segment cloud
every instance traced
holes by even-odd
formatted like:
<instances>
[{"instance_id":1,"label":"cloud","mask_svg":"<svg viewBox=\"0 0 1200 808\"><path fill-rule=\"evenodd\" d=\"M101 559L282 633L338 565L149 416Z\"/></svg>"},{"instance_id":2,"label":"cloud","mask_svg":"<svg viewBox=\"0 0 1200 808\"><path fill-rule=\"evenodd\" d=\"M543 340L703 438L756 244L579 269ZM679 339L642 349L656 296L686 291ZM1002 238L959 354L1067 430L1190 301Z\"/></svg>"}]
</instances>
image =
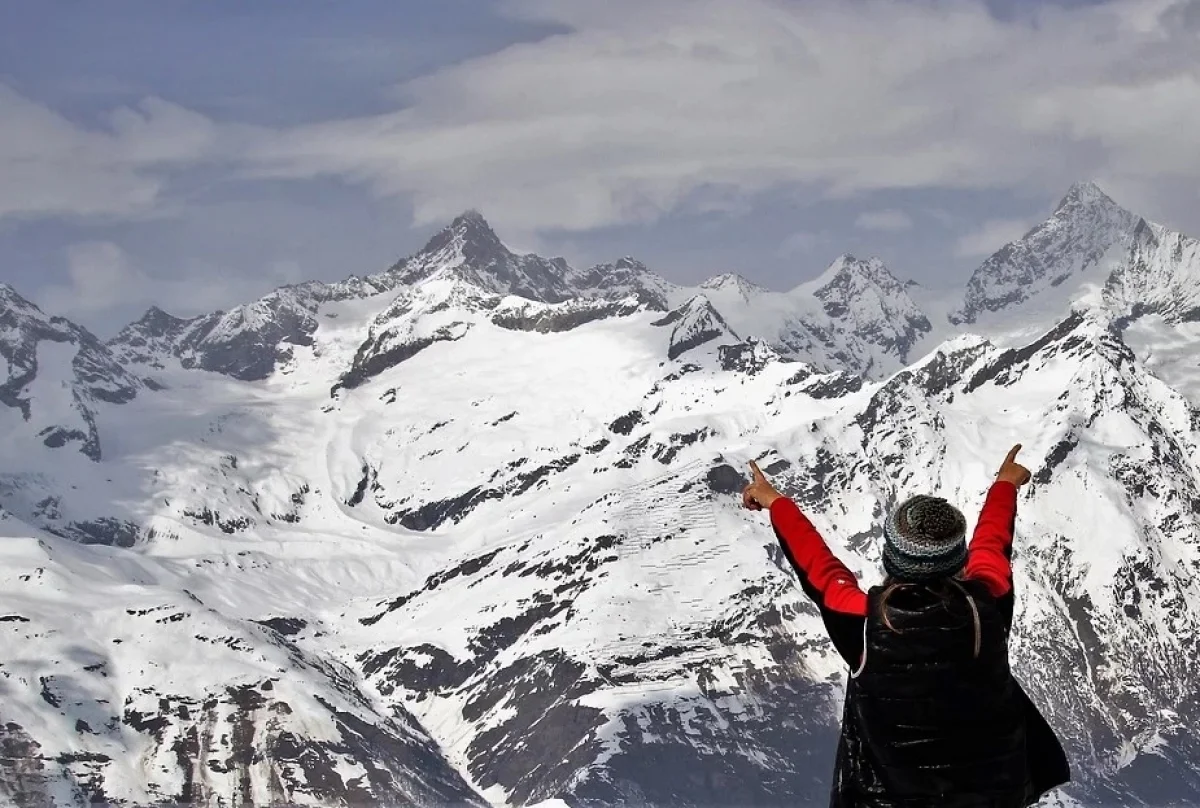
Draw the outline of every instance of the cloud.
<instances>
[{"instance_id":1,"label":"cloud","mask_svg":"<svg viewBox=\"0 0 1200 808\"><path fill-rule=\"evenodd\" d=\"M958 257L971 258L989 256L1006 244L1023 236L1030 228L1029 223L1021 220L1003 219L987 220L976 229L960 237L955 244L955 253Z\"/></svg>"},{"instance_id":2,"label":"cloud","mask_svg":"<svg viewBox=\"0 0 1200 808\"><path fill-rule=\"evenodd\" d=\"M914 225L910 216L902 211L890 209L884 210L864 212L855 219L855 226L860 229L876 231L893 232L908 230Z\"/></svg>"},{"instance_id":3,"label":"cloud","mask_svg":"<svg viewBox=\"0 0 1200 808\"><path fill-rule=\"evenodd\" d=\"M215 266L194 265L178 277L159 277L146 273L121 246L110 241L90 241L70 245L65 249L68 283L46 285L34 293L38 304L49 313L92 322L105 322L112 329L124 320L97 316L118 311L126 316L154 305L181 316L193 316L253 300L274 288L303 280L300 265L295 261L281 260L271 263L264 272L254 276L234 275Z\"/></svg>"},{"instance_id":4,"label":"cloud","mask_svg":"<svg viewBox=\"0 0 1200 808\"><path fill-rule=\"evenodd\" d=\"M401 86L405 107L392 113L282 130L249 154L251 170L263 176L302 178L332 176L364 185L377 195L411 198L418 224L441 221L473 205L505 229L582 229L655 220L667 213L692 210L700 200L743 198L781 187L799 187L826 197L843 197L883 189L1005 189L1045 199L1084 176L1115 185L1125 178L1200 177L1200 158L1192 134L1200 129L1200 36L1190 6L1155 0L1118 0L1102 5L1036 7L999 21L979 2L716 0L616 0L598 5L559 0L509 2L509 11L559 26L565 32L468 60Z\"/></svg>"},{"instance_id":5,"label":"cloud","mask_svg":"<svg viewBox=\"0 0 1200 808\"><path fill-rule=\"evenodd\" d=\"M126 219L159 214L172 172L219 156L230 160L236 153L231 141L248 131L243 127L217 124L198 114L158 98L147 98L135 107L120 107L106 116L103 126L90 128L77 124L45 106L23 96L4 84L0 84L0 217L103 217Z\"/></svg>"},{"instance_id":6,"label":"cloud","mask_svg":"<svg viewBox=\"0 0 1200 808\"><path fill-rule=\"evenodd\" d=\"M933 207L924 209L923 213L937 222L944 227L952 226L957 220L956 214L943 208Z\"/></svg>"},{"instance_id":7,"label":"cloud","mask_svg":"<svg viewBox=\"0 0 1200 808\"><path fill-rule=\"evenodd\" d=\"M0 216L147 216L180 199L181 173L202 164L219 179L332 178L410 203L417 226L443 222L467 207L479 208L505 233L531 234L653 222L674 212L745 211L746 201L777 190L810 200L906 189L1001 190L1044 200L1083 177L1112 188L1200 182L1200 153L1193 140L1200 127L1200 23L1196 0L1123 0L1066 7L1038 3L998 20L980 0L859 0L609 0L507 0L508 14L549 24L552 35L460 61L397 87L397 108L382 114L265 130L216 121L158 98L116 111L98 127L82 125L0 87Z\"/></svg>"},{"instance_id":8,"label":"cloud","mask_svg":"<svg viewBox=\"0 0 1200 808\"><path fill-rule=\"evenodd\" d=\"M145 294L153 284L149 277L133 266L129 257L119 245L106 241L76 243L66 249L69 284L46 287L40 296L47 309L53 313L84 314L107 310L117 304L127 302L131 296L136 299Z\"/></svg>"},{"instance_id":9,"label":"cloud","mask_svg":"<svg viewBox=\"0 0 1200 808\"><path fill-rule=\"evenodd\" d=\"M806 255L826 240L823 234L806 231L798 231L791 234L784 239L776 250L776 255L785 258Z\"/></svg>"}]
</instances>

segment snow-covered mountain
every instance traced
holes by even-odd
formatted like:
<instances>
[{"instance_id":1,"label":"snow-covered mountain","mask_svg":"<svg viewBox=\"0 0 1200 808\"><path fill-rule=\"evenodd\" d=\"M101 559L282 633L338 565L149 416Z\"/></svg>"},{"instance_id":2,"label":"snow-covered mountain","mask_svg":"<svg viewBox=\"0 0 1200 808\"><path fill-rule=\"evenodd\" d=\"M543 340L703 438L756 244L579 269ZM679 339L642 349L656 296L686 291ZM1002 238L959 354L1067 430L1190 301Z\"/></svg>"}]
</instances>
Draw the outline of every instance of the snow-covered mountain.
<instances>
[{"instance_id":1,"label":"snow-covered mountain","mask_svg":"<svg viewBox=\"0 0 1200 808\"><path fill-rule=\"evenodd\" d=\"M242 381L261 381L288 364L295 348L311 346L320 307L344 301L372 299L394 292L404 294L421 285L450 279L493 296L514 296L533 303L581 305L587 301L616 303L633 299L643 308L667 312L685 306L699 295L720 307L722 319L754 329L790 358L811 362L826 370L842 369L875 377L897 370L912 358L912 349L930 329L929 321L878 258L863 262L848 255L839 259L818 279L786 294L771 292L732 275L719 276L692 290L671 284L631 257L579 271L562 260L512 253L477 212L467 212L433 237L421 251L378 274L331 284L313 282L282 288L249 305L184 321L153 308L109 343L114 354L133 365L161 369L165 361L177 361L184 367L214 371Z\"/></svg>"},{"instance_id":2,"label":"snow-covered mountain","mask_svg":"<svg viewBox=\"0 0 1200 808\"><path fill-rule=\"evenodd\" d=\"M1054 290L1068 295L1093 274L1106 272L1110 252L1115 250L1119 258L1127 249L1129 237L1141 219L1122 208L1093 183L1079 183L1071 188L1049 219L1031 230L1021 238L1006 245L985 261L971 276L962 305L950 315L955 324L971 324L990 315L1011 316L1012 312L1040 300L1044 305L1037 313L1043 316L1061 308L1065 298Z\"/></svg>"},{"instance_id":3,"label":"snow-covered mountain","mask_svg":"<svg viewBox=\"0 0 1200 808\"><path fill-rule=\"evenodd\" d=\"M1105 286L1104 292L1110 306L1133 317L1154 313L1171 323L1200 322L1200 241L1169 230L1164 227L1141 220L1130 238L1128 255L1116 265Z\"/></svg>"},{"instance_id":4,"label":"snow-covered mountain","mask_svg":"<svg viewBox=\"0 0 1200 808\"><path fill-rule=\"evenodd\" d=\"M1076 186L1048 223L986 261L965 290L960 329L921 310L918 291L876 261L842 257L815 280L782 294L727 274L688 289L667 282L630 257L588 269L509 251L477 213L463 214L417 254L374 276L286 288L234 310L183 321L154 309L107 345L0 288L0 352L8 364L6 469L0 480L0 795L13 805L288 804L700 805L825 803L845 672L761 516L737 508L747 460L757 459L868 582L877 580L882 515L900 496L934 490L975 510L1003 451L1019 440L1036 478L1020 501L1014 658L1018 675L1067 743L1078 780L1060 804L1163 804L1200 801L1200 698L1200 389L1194 370L1200 273L1195 242L1126 214L1092 186ZM87 404L96 456L44 441L42 422L74 423L48 405L50 388Z\"/></svg>"},{"instance_id":5,"label":"snow-covered mountain","mask_svg":"<svg viewBox=\"0 0 1200 808\"><path fill-rule=\"evenodd\" d=\"M7 457L18 457L35 442L49 448L72 447L96 462L102 458L102 448L95 422L95 405L99 402L122 404L134 398L145 382L128 372L99 340L87 330L63 318L48 316L5 283L0 285L0 395L1 436Z\"/></svg>"},{"instance_id":6,"label":"snow-covered mountain","mask_svg":"<svg viewBox=\"0 0 1200 808\"><path fill-rule=\"evenodd\" d=\"M840 257L817 279L793 291L793 296L809 293L820 302L825 313L835 325L834 332L841 337L842 347L833 357L840 366L869 375L878 375L882 363L884 372L894 372L896 363L905 364L918 357L913 351L932 330L930 320L909 294L909 288L893 275L879 259L862 260L848 254Z\"/></svg>"}]
</instances>

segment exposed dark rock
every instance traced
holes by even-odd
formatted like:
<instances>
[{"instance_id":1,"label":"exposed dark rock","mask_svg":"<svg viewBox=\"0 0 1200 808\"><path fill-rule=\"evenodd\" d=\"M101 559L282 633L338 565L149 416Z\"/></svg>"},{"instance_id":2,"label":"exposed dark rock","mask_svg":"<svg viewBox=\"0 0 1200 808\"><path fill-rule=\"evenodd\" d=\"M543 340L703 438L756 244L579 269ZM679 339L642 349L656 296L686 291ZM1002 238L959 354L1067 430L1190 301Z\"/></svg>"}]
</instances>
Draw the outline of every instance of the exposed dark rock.
<instances>
[{"instance_id":1,"label":"exposed dark rock","mask_svg":"<svg viewBox=\"0 0 1200 808\"><path fill-rule=\"evenodd\" d=\"M668 349L668 358L673 360L693 349L720 337L727 337L735 341L739 339L724 319L704 296L697 296L659 320L654 322L655 326L673 326Z\"/></svg>"},{"instance_id":2,"label":"exposed dark rock","mask_svg":"<svg viewBox=\"0 0 1200 808\"><path fill-rule=\"evenodd\" d=\"M1079 183L1070 189L1049 219L991 255L973 274L968 284L963 305L949 317L953 324L975 323L985 312L995 313L1023 303L1047 288L1057 285L1096 264L1111 248L1127 239L1138 225L1139 217L1124 210L1092 183Z\"/></svg>"},{"instance_id":3,"label":"exposed dark rock","mask_svg":"<svg viewBox=\"0 0 1200 808\"><path fill-rule=\"evenodd\" d=\"M417 508L390 513L385 519L391 524L398 523L409 529L422 531L435 529L449 521L459 523L481 504L487 501L519 496L532 488L545 482L551 474L559 472L577 463L582 455L574 454L556 460L541 467L517 474L507 485L499 488L489 488L478 486L458 496L443 500L426 503Z\"/></svg>"},{"instance_id":4,"label":"exposed dark rock","mask_svg":"<svg viewBox=\"0 0 1200 808\"><path fill-rule=\"evenodd\" d=\"M580 301L565 304L551 309L540 309L530 312L519 309L497 311L491 318L494 324L509 330L543 333L557 333L569 331L596 320L630 316L641 309L638 303L629 301Z\"/></svg>"},{"instance_id":5,"label":"exposed dark rock","mask_svg":"<svg viewBox=\"0 0 1200 808\"><path fill-rule=\"evenodd\" d=\"M1054 446L1048 454L1043 465L1032 477L1032 482L1037 485L1043 485L1049 482L1055 469L1063 463L1078 444L1078 439L1073 435L1069 435Z\"/></svg>"},{"instance_id":6,"label":"exposed dark rock","mask_svg":"<svg viewBox=\"0 0 1200 808\"><path fill-rule=\"evenodd\" d=\"M368 655L362 659L364 673L370 677L380 673L380 682L376 685L382 694L389 695L399 686L421 694L446 692L462 686L479 669L473 660L458 661L445 650L435 646L424 644L407 649L392 649L386 652Z\"/></svg>"},{"instance_id":7,"label":"exposed dark rock","mask_svg":"<svg viewBox=\"0 0 1200 808\"><path fill-rule=\"evenodd\" d=\"M792 467L792 462L781 458L763 467L762 470L766 475L776 475L781 473Z\"/></svg>"},{"instance_id":8,"label":"exposed dark rock","mask_svg":"<svg viewBox=\"0 0 1200 808\"><path fill-rule=\"evenodd\" d=\"M750 341L718 346L718 355L721 368L727 371L744 373L748 375L756 375L773 361L779 361L779 356L764 343L755 340Z\"/></svg>"},{"instance_id":9,"label":"exposed dark rock","mask_svg":"<svg viewBox=\"0 0 1200 808\"><path fill-rule=\"evenodd\" d=\"M601 439L585 447L585 451L589 454L597 454L610 445L611 442L606 438L601 438Z\"/></svg>"},{"instance_id":10,"label":"exposed dark rock","mask_svg":"<svg viewBox=\"0 0 1200 808\"><path fill-rule=\"evenodd\" d=\"M141 527L133 522L120 520L109 517L102 517L89 521L72 521L64 527L54 527L53 532L84 544L93 544L128 548L135 546L141 534Z\"/></svg>"},{"instance_id":11,"label":"exposed dark rock","mask_svg":"<svg viewBox=\"0 0 1200 808\"><path fill-rule=\"evenodd\" d=\"M852 334L857 341L882 348L897 359L907 363L911 349L932 329L932 324L910 296L906 285L894 276L879 259L862 259L843 254L830 269L832 277L812 294L822 303L826 314L841 333ZM843 362L846 367L866 374L872 369L870 360L865 366L851 356L843 356ZM831 347L835 342L820 328L810 326L810 330L819 341Z\"/></svg>"},{"instance_id":12,"label":"exposed dark rock","mask_svg":"<svg viewBox=\"0 0 1200 808\"><path fill-rule=\"evenodd\" d=\"M490 679L487 689L467 701L463 708L464 718L476 720L507 698L523 706L516 714L478 735L469 747L470 771L481 788L502 784L510 790L510 800L520 804L528 804L558 795L599 753L602 744L596 733L604 720L601 710L579 704L579 699L596 689L597 684L587 676L585 667L557 652L547 652L525 658L507 666Z\"/></svg>"},{"instance_id":13,"label":"exposed dark rock","mask_svg":"<svg viewBox=\"0 0 1200 808\"><path fill-rule=\"evenodd\" d=\"M615 466L619 468L630 468L645 452L650 440L650 435L645 435L627 447L624 453L624 457L615 463Z\"/></svg>"},{"instance_id":14,"label":"exposed dark rock","mask_svg":"<svg viewBox=\"0 0 1200 808\"><path fill-rule=\"evenodd\" d=\"M402 607L422 592L432 592L445 583L461 576L471 576L488 566L496 557L501 550L496 550L467 559L448 569L434 574L427 579L422 589L405 595L390 602L383 612L373 617L361 619L362 625L372 625L377 622L385 615Z\"/></svg>"},{"instance_id":15,"label":"exposed dark rock","mask_svg":"<svg viewBox=\"0 0 1200 808\"><path fill-rule=\"evenodd\" d=\"M256 622L284 636L292 636L298 634L308 626L305 620L298 618L274 617Z\"/></svg>"},{"instance_id":16,"label":"exposed dark rock","mask_svg":"<svg viewBox=\"0 0 1200 808\"><path fill-rule=\"evenodd\" d=\"M360 347L352 363L351 369L344 374L339 385L349 389L354 389L439 342L452 342L462 338L470 329L471 323L465 322L441 327L428 337L414 337L398 344L390 344L382 350L374 340L369 340Z\"/></svg>"},{"instance_id":17,"label":"exposed dark rock","mask_svg":"<svg viewBox=\"0 0 1200 808\"><path fill-rule=\"evenodd\" d=\"M630 257L624 257L613 263L597 265L580 273L575 283L577 289L582 290L590 296L597 295L609 300L618 300L633 296L640 306L648 310L665 312L668 307L666 292L668 285L640 262Z\"/></svg>"},{"instance_id":18,"label":"exposed dark rock","mask_svg":"<svg viewBox=\"0 0 1200 808\"><path fill-rule=\"evenodd\" d=\"M575 297L570 268L562 258L547 259L534 255L518 255L509 251L479 212L468 211L455 219L449 226L433 236L420 252L390 269L387 274L393 283L408 284L418 283L449 264L454 267L453 273L464 281L494 294L514 295L546 303L559 303Z\"/></svg>"},{"instance_id":19,"label":"exposed dark rock","mask_svg":"<svg viewBox=\"0 0 1200 808\"><path fill-rule=\"evenodd\" d=\"M559 561L546 560L535 564L529 561L517 560L504 569L504 576L518 575L523 578L532 575L544 580L581 575L594 572L604 563L616 560L616 555L607 552L620 543L621 537L611 534L606 534L586 542L580 551L567 556ZM561 591L580 585L587 586L590 582L586 579L580 579L576 577L565 587L560 587Z\"/></svg>"},{"instance_id":20,"label":"exposed dark rock","mask_svg":"<svg viewBox=\"0 0 1200 808\"><path fill-rule=\"evenodd\" d=\"M610 424L609 429L616 434L625 435L630 435L635 427L645 422L643 414L640 410L634 410L616 419Z\"/></svg>"},{"instance_id":21,"label":"exposed dark rock","mask_svg":"<svg viewBox=\"0 0 1200 808\"><path fill-rule=\"evenodd\" d=\"M653 454L654 459L665 465L671 463L683 448L704 440L717 434L715 430L705 427L689 433L671 435L666 444L660 444L655 447Z\"/></svg>"},{"instance_id":22,"label":"exposed dark rock","mask_svg":"<svg viewBox=\"0 0 1200 808\"><path fill-rule=\"evenodd\" d=\"M839 372L831 375L820 376L802 388L803 393L814 399L824 399L839 398L860 391L863 385L863 378L854 374Z\"/></svg>"},{"instance_id":23,"label":"exposed dark rock","mask_svg":"<svg viewBox=\"0 0 1200 808\"><path fill-rule=\"evenodd\" d=\"M233 534L245 530L254 525L254 520L246 516L226 517L206 506L198 510L187 509L183 511L183 515L194 519L203 524L216 527L226 534Z\"/></svg>"},{"instance_id":24,"label":"exposed dark rock","mask_svg":"<svg viewBox=\"0 0 1200 808\"><path fill-rule=\"evenodd\" d=\"M0 795L16 808L56 808L56 803L52 796L51 773L47 772L41 746L19 725L14 722L0 723Z\"/></svg>"},{"instance_id":25,"label":"exposed dark rock","mask_svg":"<svg viewBox=\"0 0 1200 808\"><path fill-rule=\"evenodd\" d=\"M462 494L448 499L429 502L413 510L407 510L389 514L386 518L389 523L398 523L411 530L425 531L434 529L448 521L459 522L485 501L502 499L505 495L502 489L489 489L478 486Z\"/></svg>"},{"instance_id":26,"label":"exposed dark rock","mask_svg":"<svg viewBox=\"0 0 1200 808\"><path fill-rule=\"evenodd\" d=\"M710 489L714 494L726 495L739 494L750 483L749 479L736 469L728 464L721 464L710 469L706 478Z\"/></svg>"},{"instance_id":27,"label":"exposed dark rock","mask_svg":"<svg viewBox=\"0 0 1200 808\"><path fill-rule=\"evenodd\" d=\"M361 504L364 500L369 486L375 482L376 472L370 465L364 462L362 466L361 476L355 490L351 496L346 502L349 507L355 507Z\"/></svg>"}]
</instances>

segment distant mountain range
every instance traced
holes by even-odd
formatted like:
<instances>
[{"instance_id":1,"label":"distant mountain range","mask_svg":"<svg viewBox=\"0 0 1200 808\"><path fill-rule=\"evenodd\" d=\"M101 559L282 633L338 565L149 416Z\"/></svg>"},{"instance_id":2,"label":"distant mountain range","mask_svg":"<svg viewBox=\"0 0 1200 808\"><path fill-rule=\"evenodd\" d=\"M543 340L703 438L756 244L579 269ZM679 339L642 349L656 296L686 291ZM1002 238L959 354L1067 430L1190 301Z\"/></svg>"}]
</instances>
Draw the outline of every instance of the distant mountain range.
<instances>
[{"instance_id":1,"label":"distant mountain range","mask_svg":"<svg viewBox=\"0 0 1200 808\"><path fill-rule=\"evenodd\" d=\"M415 255L371 276L284 287L233 310L182 320L154 307L107 343L0 284L0 633L0 795L14 806L295 804L639 805L825 804L845 671L760 516L737 508L747 460L757 459L857 571L877 580L882 517L900 496L934 490L976 510L1002 451L1020 440L1035 480L1020 501L1014 658L1017 673L1067 743L1077 781L1050 805L1159 805L1200 801L1200 576L1200 251L1197 241L1127 212L1092 183L1073 186L1049 219L983 262L948 312L877 260L842 256L817 278L788 292L767 291L734 274L681 288L630 257L587 269L509 250L477 212L463 213Z\"/></svg>"}]
</instances>

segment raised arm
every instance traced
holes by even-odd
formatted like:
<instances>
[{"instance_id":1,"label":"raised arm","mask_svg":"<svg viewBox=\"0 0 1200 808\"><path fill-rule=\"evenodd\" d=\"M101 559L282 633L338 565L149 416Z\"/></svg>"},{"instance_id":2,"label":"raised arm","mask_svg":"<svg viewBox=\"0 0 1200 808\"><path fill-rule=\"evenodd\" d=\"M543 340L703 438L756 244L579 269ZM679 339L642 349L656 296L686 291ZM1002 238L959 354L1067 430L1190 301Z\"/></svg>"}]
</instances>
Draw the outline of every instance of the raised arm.
<instances>
[{"instance_id":1,"label":"raised arm","mask_svg":"<svg viewBox=\"0 0 1200 808\"><path fill-rule=\"evenodd\" d=\"M858 616L866 616L867 600L854 575L830 550L820 534L792 500L780 496L770 507L772 526L788 559L800 578L804 590L818 605L839 613Z\"/></svg>"},{"instance_id":2,"label":"raised arm","mask_svg":"<svg viewBox=\"0 0 1200 808\"><path fill-rule=\"evenodd\" d=\"M969 546L965 577L982 581L994 597L1002 597L1012 590L1012 570L1011 565L1013 533L1015 524L1017 488L1012 482L996 481L987 496Z\"/></svg>"},{"instance_id":3,"label":"raised arm","mask_svg":"<svg viewBox=\"0 0 1200 808\"><path fill-rule=\"evenodd\" d=\"M969 547L965 576L983 582L994 597L1002 597L1010 593L1013 587L1011 561L1018 488L1029 481L1031 475L1027 468L1016 462L1016 457L1021 448L1019 443L1008 453L986 498Z\"/></svg>"},{"instance_id":4,"label":"raised arm","mask_svg":"<svg viewBox=\"0 0 1200 808\"><path fill-rule=\"evenodd\" d=\"M816 529L793 501L781 495L769 482L755 463L751 462L753 479L743 493L743 505L753 510L768 509L774 531L786 556L798 575L804 591L822 608L843 614L861 616L866 614L867 601L854 575L831 551Z\"/></svg>"}]
</instances>

